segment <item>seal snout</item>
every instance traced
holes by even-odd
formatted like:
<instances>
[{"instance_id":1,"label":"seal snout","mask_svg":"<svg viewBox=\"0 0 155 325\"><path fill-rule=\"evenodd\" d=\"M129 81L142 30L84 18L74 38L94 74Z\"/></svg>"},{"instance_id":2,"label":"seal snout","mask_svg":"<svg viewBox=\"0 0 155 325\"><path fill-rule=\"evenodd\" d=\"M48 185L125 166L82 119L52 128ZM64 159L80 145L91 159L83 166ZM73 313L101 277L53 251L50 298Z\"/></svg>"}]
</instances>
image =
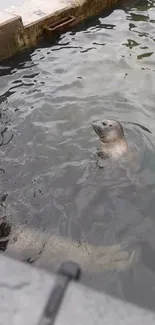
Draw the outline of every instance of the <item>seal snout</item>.
<instances>
[{"instance_id":1,"label":"seal snout","mask_svg":"<svg viewBox=\"0 0 155 325\"><path fill-rule=\"evenodd\" d=\"M97 120L93 120L95 121L92 121L91 125L93 126L91 127L97 126L95 125L99 122Z\"/></svg>"},{"instance_id":2,"label":"seal snout","mask_svg":"<svg viewBox=\"0 0 155 325\"><path fill-rule=\"evenodd\" d=\"M91 125L92 127L99 137L100 137L100 136L102 132L101 126L100 123L101 125L100 121L96 120L92 122Z\"/></svg>"}]
</instances>

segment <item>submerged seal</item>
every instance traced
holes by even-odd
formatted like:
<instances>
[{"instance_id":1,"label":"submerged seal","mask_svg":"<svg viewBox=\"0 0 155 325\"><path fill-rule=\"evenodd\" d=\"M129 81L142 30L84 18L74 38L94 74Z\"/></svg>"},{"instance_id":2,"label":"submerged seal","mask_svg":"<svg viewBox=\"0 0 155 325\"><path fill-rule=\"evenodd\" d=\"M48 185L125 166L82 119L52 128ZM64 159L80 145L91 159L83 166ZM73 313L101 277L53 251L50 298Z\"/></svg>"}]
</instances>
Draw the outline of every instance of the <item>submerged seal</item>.
<instances>
[{"instance_id":1,"label":"submerged seal","mask_svg":"<svg viewBox=\"0 0 155 325\"><path fill-rule=\"evenodd\" d=\"M101 121L97 120L98 121L93 121L91 125L96 133L99 137L101 141L101 154L103 154L103 158L110 158L110 157L114 158L118 158L126 153L128 149L128 145L125 137L123 128L121 124L117 121L108 119L110 120L105 120Z\"/></svg>"},{"instance_id":2,"label":"submerged seal","mask_svg":"<svg viewBox=\"0 0 155 325\"><path fill-rule=\"evenodd\" d=\"M132 267L132 266L137 260L137 255L135 250L133 250L129 253L126 249L127 243L124 242L109 246L100 246L96 247L82 240L79 246L79 242L70 239L66 237L58 236L46 233L39 230L33 229L26 227L21 226L16 229L16 225L11 234L10 239L8 244L7 251L8 255L15 257L15 258L27 261L29 259L35 262L35 265L42 267L51 269L51 267L57 266L65 260L72 260L81 265L82 269L90 273L91 274L95 273L99 273L105 270L115 270L122 271ZM16 242L12 239L16 237L18 239Z\"/></svg>"}]
</instances>

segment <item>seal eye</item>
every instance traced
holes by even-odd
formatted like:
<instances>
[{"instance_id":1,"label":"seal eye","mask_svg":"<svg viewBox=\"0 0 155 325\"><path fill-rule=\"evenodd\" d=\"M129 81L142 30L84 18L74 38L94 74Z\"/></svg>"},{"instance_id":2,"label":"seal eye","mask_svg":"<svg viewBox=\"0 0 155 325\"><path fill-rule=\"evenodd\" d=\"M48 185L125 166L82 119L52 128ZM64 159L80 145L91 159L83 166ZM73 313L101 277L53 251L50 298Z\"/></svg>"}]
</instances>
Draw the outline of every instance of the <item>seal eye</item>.
<instances>
[{"instance_id":1,"label":"seal eye","mask_svg":"<svg viewBox=\"0 0 155 325\"><path fill-rule=\"evenodd\" d=\"M109 127L112 127L112 124L110 124Z\"/></svg>"},{"instance_id":2,"label":"seal eye","mask_svg":"<svg viewBox=\"0 0 155 325\"><path fill-rule=\"evenodd\" d=\"M102 122L102 125L105 126L107 125L106 122Z\"/></svg>"}]
</instances>

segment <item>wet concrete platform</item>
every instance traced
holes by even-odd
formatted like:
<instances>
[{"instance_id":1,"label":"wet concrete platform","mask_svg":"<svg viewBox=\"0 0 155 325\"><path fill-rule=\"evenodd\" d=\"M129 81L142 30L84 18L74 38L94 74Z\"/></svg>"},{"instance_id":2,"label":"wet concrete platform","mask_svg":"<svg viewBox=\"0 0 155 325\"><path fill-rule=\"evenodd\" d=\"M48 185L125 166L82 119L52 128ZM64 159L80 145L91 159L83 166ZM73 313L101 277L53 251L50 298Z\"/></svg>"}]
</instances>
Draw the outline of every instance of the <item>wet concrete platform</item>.
<instances>
[{"instance_id":1,"label":"wet concrete platform","mask_svg":"<svg viewBox=\"0 0 155 325\"><path fill-rule=\"evenodd\" d=\"M67 9L77 3L75 2L77 1L69 0L24 0L26 1L20 0L9 0L13 4L9 7L6 7L3 3L3 13L5 13L9 14L11 18L15 16L19 16L22 18L22 22L24 26L28 25L29 24L34 23L38 20L44 18L49 14L53 15L55 13L60 10Z\"/></svg>"},{"instance_id":2,"label":"wet concrete platform","mask_svg":"<svg viewBox=\"0 0 155 325\"><path fill-rule=\"evenodd\" d=\"M34 46L44 36L48 29L48 36L53 37L53 31L57 31L61 25L61 29L66 29L74 24L74 25L87 18L100 13L104 9L116 4L117 0L6 0L0 2L0 61L10 57L28 47ZM51 31L50 25L54 23L54 27Z\"/></svg>"},{"instance_id":3,"label":"wet concrete platform","mask_svg":"<svg viewBox=\"0 0 155 325\"><path fill-rule=\"evenodd\" d=\"M124 325L146 325L144 324L154 325L155 321L155 314L152 310L148 310L116 298L103 293L98 292L82 285L76 275L77 271L75 267L69 268L67 263L61 268L61 272L54 274L43 269L36 268L9 257L1 255L0 260L0 308L1 314L0 321L0 325L25 325L29 324L34 325L43 325L47 324L60 325L80 325L78 324L100 325L104 324L109 325L115 324Z\"/></svg>"}]
</instances>

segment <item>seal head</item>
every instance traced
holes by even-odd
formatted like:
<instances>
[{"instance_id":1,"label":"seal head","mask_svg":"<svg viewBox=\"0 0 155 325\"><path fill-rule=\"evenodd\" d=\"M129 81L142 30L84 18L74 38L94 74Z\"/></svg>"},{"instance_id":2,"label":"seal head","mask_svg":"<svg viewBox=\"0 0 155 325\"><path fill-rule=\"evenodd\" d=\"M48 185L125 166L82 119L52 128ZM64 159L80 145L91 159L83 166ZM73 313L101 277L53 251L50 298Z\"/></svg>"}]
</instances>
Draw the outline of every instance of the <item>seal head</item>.
<instances>
[{"instance_id":1,"label":"seal head","mask_svg":"<svg viewBox=\"0 0 155 325\"><path fill-rule=\"evenodd\" d=\"M103 153L109 157L118 157L126 153L127 151L127 142L125 138L124 131L122 126L118 121L114 120L111 120L107 119L109 120L98 121L100 120L94 121L92 122L92 126L94 130L99 137L101 141L101 149Z\"/></svg>"}]
</instances>

